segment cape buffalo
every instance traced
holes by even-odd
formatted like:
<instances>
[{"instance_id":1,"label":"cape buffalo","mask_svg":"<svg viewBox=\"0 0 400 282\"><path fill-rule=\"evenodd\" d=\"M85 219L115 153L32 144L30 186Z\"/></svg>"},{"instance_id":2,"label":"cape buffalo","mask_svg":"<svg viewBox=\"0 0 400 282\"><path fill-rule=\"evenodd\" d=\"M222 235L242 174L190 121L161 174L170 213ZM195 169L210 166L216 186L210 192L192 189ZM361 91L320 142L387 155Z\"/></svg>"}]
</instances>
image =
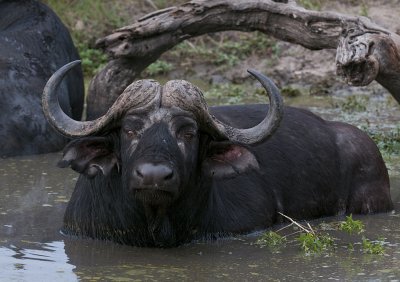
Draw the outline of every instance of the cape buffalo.
<instances>
[{"instance_id":1,"label":"cape buffalo","mask_svg":"<svg viewBox=\"0 0 400 282\"><path fill-rule=\"evenodd\" d=\"M385 212L392 209L387 169L375 144L365 133L348 124L326 121L306 110L283 106L278 89L268 78L255 71L249 71L266 89L270 102L269 111L266 105L248 105L213 107L208 109L200 90L187 81L179 80L169 81L163 86L153 80L140 80L129 85L104 116L92 121L78 122L65 115L57 102L58 86L68 71L79 62L72 62L55 73L48 82L43 93L44 112L50 123L64 136L79 137L65 147L63 160L58 164L62 167L69 166L81 174L65 213L63 233L108 240L138 246L175 246L193 239L218 237L264 229L280 220L278 212L300 219L341 214Z\"/></svg>"},{"instance_id":2,"label":"cape buffalo","mask_svg":"<svg viewBox=\"0 0 400 282\"><path fill-rule=\"evenodd\" d=\"M79 58L68 31L56 15L46 6L36 1L28 0L0 0L0 136L0 157L7 156L41 153L61 150L67 142L66 138L55 131L47 122L41 109L41 94L47 80L58 68L71 61ZM60 88L59 98L62 109L70 116L79 120L82 112L84 95L83 88L83 77L80 68L75 68Z\"/></svg>"}]
</instances>

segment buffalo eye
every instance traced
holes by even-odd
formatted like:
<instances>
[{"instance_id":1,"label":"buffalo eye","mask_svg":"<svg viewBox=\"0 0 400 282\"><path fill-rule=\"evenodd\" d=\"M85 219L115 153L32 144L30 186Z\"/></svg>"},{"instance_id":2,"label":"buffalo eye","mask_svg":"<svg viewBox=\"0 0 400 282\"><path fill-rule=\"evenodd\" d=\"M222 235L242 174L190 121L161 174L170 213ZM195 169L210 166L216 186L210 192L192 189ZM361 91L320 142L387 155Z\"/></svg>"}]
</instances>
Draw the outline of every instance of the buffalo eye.
<instances>
[{"instance_id":1,"label":"buffalo eye","mask_svg":"<svg viewBox=\"0 0 400 282\"><path fill-rule=\"evenodd\" d=\"M186 132L183 136L185 140L190 141L195 137L195 134L191 132Z\"/></svg>"},{"instance_id":2,"label":"buffalo eye","mask_svg":"<svg viewBox=\"0 0 400 282\"><path fill-rule=\"evenodd\" d=\"M127 137L132 138L136 137L136 132L133 130L128 128L124 128L123 130L125 134Z\"/></svg>"},{"instance_id":3,"label":"buffalo eye","mask_svg":"<svg viewBox=\"0 0 400 282\"><path fill-rule=\"evenodd\" d=\"M196 130L191 128L184 128L180 130L179 129L178 135L177 135L179 139L184 140L182 141L188 142L192 141L196 136Z\"/></svg>"},{"instance_id":4,"label":"buffalo eye","mask_svg":"<svg viewBox=\"0 0 400 282\"><path fill-rule=\"evenodd\" d=\"M171 125L170 132L174 134L175 138L177 138L179 142L189 143L196 139L198 132L198 127L196 121L188 117L178 116L171 121Z\"/></svg>"}]
</instances>

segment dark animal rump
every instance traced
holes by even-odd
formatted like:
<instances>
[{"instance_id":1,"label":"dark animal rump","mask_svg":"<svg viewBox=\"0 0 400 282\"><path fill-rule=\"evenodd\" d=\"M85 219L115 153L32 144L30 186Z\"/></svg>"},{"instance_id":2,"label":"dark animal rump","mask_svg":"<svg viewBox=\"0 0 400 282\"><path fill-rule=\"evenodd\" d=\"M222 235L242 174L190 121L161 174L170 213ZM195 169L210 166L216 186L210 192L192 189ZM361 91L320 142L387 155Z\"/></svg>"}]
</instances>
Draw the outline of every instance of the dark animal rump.
<instances>
[{"instance_id":1,"label":"dark animal rump","mask_svg":"<svg viewBox=\"0 0 400 282\"><path fill-rule=\"evenodd\" d=\"M41 107L41 95L46 82L53 72L66 63L79 58L68 31L56 15L46 6L40 2L29 0L22 0L18 1L0 1L0 116L0 155L5 156L48 152L60 150L67 140L54 131L48 124L44 117ZM60 89L59 97L61 106L66 113L78 121L81 117L83 106L83 77L80 68L75 68L66 78Z\"/></svg>"},{"instance_id":2,"label":"dark animal rump","mask_svg":"<svg viewBox=\"0 0 400 282\"><path fill-rule=\"evenodd\" d=\"M260 166L260 178L259 183L267 189L271 189L275 196L277 211L299 219L313 218L323 215L327 216L352 212L366 213L371 212L387 211L392 209L387 171L381 156L375 144L367 135L355 127L343 123L326 121L306 110L295 108L285 107L284 117L275 133L266 141L261 144L249 148L256 156ZM212 113L220 120L238 127L246 128L258 123L265 115L267 108L263 105L241 105L239 106L224 106L211 108ZM359 203L357 208L353 205L357 200L351 200L360 184L371 180L371 184L367 184L371 191L367 198L358 191L358 201L364 202L368 198L380 203L369 210L363 209ZM346 141L355 143L355 150L349 151ZM374 159L369 161L361 157L368 150L367 156ZM363 175L362 170L369 170L370 176ZM345 137L341 132L346 129ZM246 189L251 190L250 186Z\"/></svg>"}]
</instances>

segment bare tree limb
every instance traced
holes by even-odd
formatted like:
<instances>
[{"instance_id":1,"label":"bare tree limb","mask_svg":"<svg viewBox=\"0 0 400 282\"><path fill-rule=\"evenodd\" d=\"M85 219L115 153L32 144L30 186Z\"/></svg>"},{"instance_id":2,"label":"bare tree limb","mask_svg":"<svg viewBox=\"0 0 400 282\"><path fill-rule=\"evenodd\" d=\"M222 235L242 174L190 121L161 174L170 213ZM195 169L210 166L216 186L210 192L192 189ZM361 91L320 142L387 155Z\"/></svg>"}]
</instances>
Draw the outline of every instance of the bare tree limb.
<instances>
[{"instance_id":1,"label":"bare tree limb","mask_svg":"<svg viewBox=\"0 0 400 282\"><path fill-rule=\"evenodd\" d=\"M172 7L154 12L145 16L135 23L117 30L113 33L99 40L97 46L103 49L116 61L107 65L92 81L92 85L97 85L94 93L89 92L89 101L91 96L100 97L104 95L111 95L113 101L121 92L105 92L106 86L102 86L105 82L116 83L122 83L119 87L123 89L149 64L153 62L163 53L184 40L204 34L226 30L251 31L257 30L281 40L299 44L311 50L330 49L337 49L337 73L342 76L350 83L354 85L366 85L375 79L390 91L400 104L400 36L371 22L368 18L343 15L338 13L310 11L296 5L294 1L248 0L196 0L176 7ZM110 72L108 68L119 69L123 73L129 73L133 75L128 79L119 77L116 71ZM104 73L115 74L104 81ZM126 62L121 65L117 62Z\"/></svg>"},{"instance_id":2,"label":"bare tree limb","mask_svg":"<svg viewBox=\"0 0 400 282\"><path fill-rule=\"evenodd\" d=\"M343 77L347 83L357 86L363 86L368 84L375 80L387 89L400 104L400 37L393 33L389 34L384 34L367 30L360 30L360 27L354 26L346 31L340 38L337 50L336 59L337 73Z\"/></svg>"},{"instance_id":3,"label":"bare tree limb","mask_svg":"<svg viewBox=\"0 0 400 282\"><path fill-rule=\"evenodd\" d=\"M296 225L298 227L302 230L306 232L306 233L310 233L315 234L314 230L312 228L308 222L307 224L309 228L308 230L305 226L304 226L296 221L290 217L280 212L277 213L279 214L292 222L292 224Z\"/></svg>"},{"instance_id":4,"label":"bare tree limb","mask_svg":"<svg viewBox=\"0 0 400 282\"><path fill-rule=\"evenodd\" d=\"M99 40L97 46L103 48L114 58L123 57L139 57L166 50L186 39L208 33L228 30L251 31L257 30L282 40L298 44L313 50L337 47L340 34L345 27L350 24L362 27L363 29L386 34L392 33L372 23L368 18L348 16L336 13L311 11L292 4L278 3L267 0L249 0L245 1L235 0L214 0L212 1L192 1L177 7L172 7L147 15L134 24L118 29L114 33Z\"/></svg>"}]
</instances>

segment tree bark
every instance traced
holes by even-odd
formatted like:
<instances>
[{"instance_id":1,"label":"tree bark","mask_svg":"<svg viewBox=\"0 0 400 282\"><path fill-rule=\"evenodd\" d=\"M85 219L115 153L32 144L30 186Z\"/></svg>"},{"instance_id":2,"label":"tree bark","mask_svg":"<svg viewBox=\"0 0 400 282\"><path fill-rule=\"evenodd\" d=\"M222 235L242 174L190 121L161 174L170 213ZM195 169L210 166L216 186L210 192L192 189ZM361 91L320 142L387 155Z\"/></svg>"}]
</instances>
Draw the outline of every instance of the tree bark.
<instances>
[{"instance_id":1,"label":"tree bark","mask_svg":"<svg viewBox=\"0 0 400 282\"><path fill-rule=\"evenodd\" d=\"M362 30L358 25L353 28L347 29L344 34L340 37L336 55L336 59L337 73L344 78L348 84L358 86L365 86L375 80L389 91L399 104L400 102L400 40L398 35L393 33L388 34L366 30Z\"/></svg>"},{"instance_id":2,"label":"tree bark","mask_svg":"<svg viewBox=\"0 0 400 282\"><path fill-rule=\"evenodd\" d=\"M366 85L375 79L385 87L396 99L400 104L400 36L373 23L368 18L349 16L332 12L320 12L308 10L296 5L293 0L285 1L257 0L199 0L189 2L180 6L172 7L149 14L140 19L136 23L119 29L98 41L97 46L107 52L113 60L93 79L89 97L100 97L111 96L102 100L113 101L129 83L136 79L140 72L157 59L163 53L186 39L213 32L232 30L245 31L260 31L281 40L301 45L311 50L330 49L337 49L336 65L338 74L344 77L347 82L354 85ZM107 104L99 107L97 112L102 112L111 105ZM108 83L119 84L115 87L106 86ZM88 116L95 117L89 114L92 110L88 107ZM128 78L120 77L129 74Z\"/></svg>"},{"instance_id":3,"label":"tree bark","mask_svg":"<svg viewBox=\"0 0 400 282\"><path fill-rule=\"evenodd\" d=\"M107 112L114 102L127 86L137 79L140 74L146 67L157 59L157 57L153 58L152 57L146 58L144 57L140 59L121 58L112 60L101 70L97 73L91 81L89 87L87 99L87 107L86 120L92 120L98 118Z\"/></svg>"}]
</instances>

